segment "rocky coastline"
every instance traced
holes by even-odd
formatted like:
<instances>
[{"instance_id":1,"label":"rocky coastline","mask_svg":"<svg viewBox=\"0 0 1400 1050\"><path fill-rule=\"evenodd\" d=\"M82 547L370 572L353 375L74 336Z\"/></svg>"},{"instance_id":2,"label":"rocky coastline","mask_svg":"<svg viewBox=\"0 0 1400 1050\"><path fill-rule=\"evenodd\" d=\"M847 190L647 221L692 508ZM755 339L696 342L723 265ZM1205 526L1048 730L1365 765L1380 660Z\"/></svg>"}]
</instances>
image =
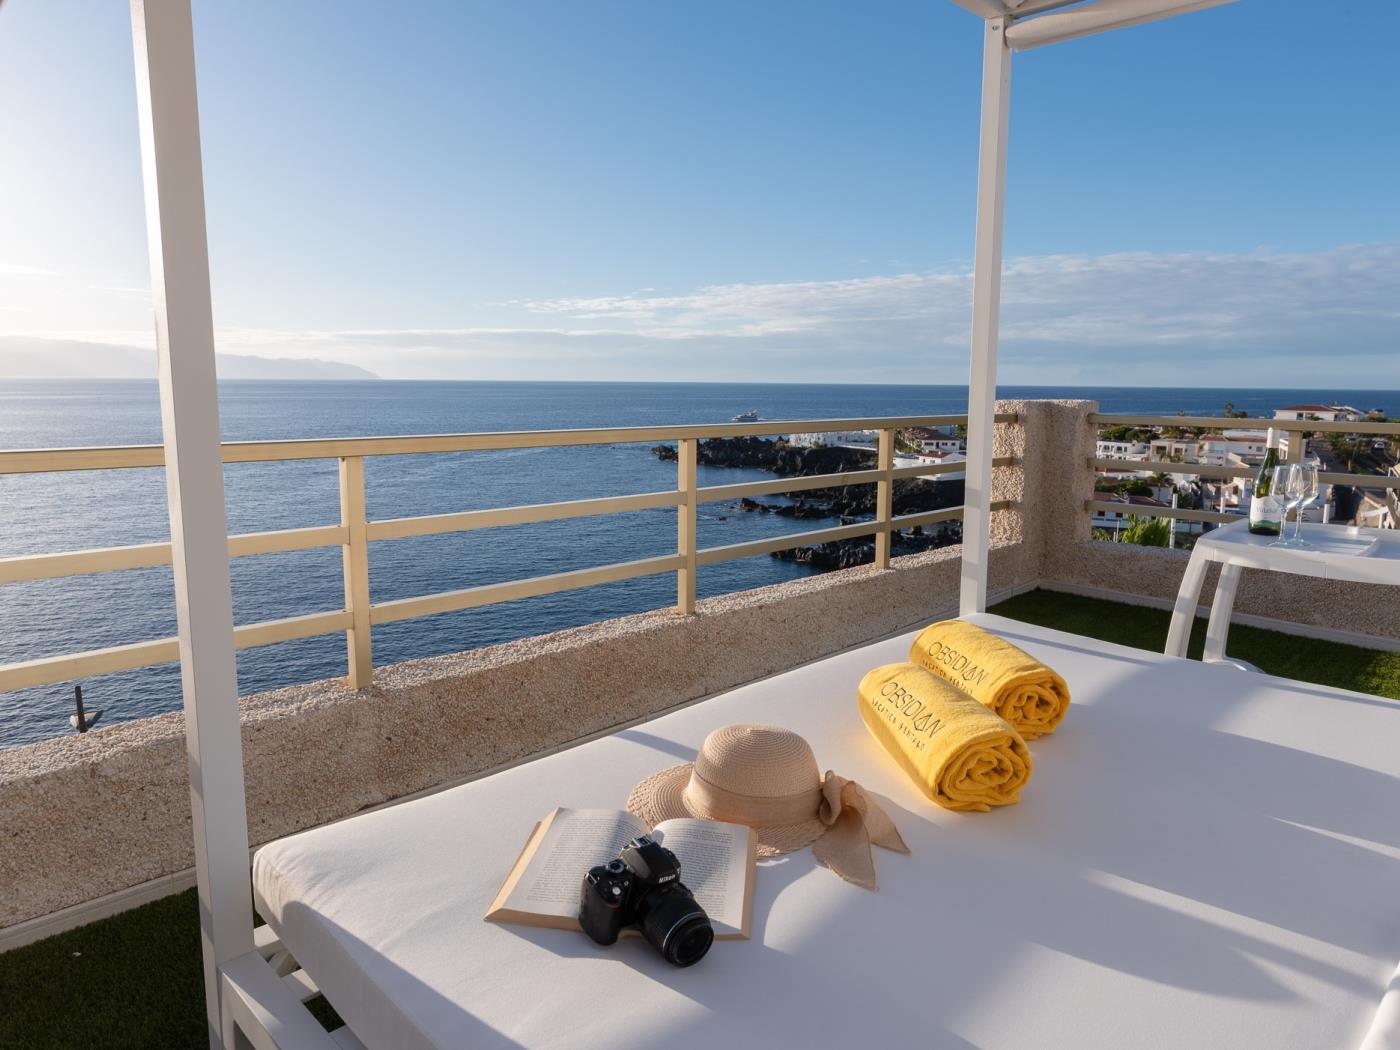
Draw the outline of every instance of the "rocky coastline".
<instances>
[{"instance_id":1,"label":"rocky coastline","mask_svg":"<svg viewBox=\"0 0 1400 1050\"><path fill-rule=\"evenodd\" d=\"M873 451L838 447L801 447L752 437L706 439L698 442L697 461L703 465L767 470L779 476L798 477L874 469L877 460ZM769 514L803 520L837 518L843 525L871 519L875 515L876 487L872 484L806 490L792 493L788 502L771 502L743 497L737 506L744 512ZM963 480L931 481L916 478L896 480L893 493L893 512L896 516L944 509L961 505L964 497ZM839 569L874 561L874 537L841 540L772 553L773 558L807 564L820 569ZM920 528L893 533L892 553L900 556L961 542L961 523L951 522L927 532ZM678 453L673 445L658 445L651 450L661 460L674 460Z\"/></svg>"}]
</instances>

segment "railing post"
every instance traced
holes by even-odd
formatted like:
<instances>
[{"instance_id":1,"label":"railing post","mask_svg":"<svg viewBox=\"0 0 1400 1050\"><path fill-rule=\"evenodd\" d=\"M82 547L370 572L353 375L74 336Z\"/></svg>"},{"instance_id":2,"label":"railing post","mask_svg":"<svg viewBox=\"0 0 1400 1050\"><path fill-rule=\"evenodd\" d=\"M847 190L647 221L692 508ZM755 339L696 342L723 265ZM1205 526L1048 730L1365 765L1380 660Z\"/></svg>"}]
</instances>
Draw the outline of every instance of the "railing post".
<instances>
[{"instance_id":1,"label":"railing post","mask_svg":"<svg viewBox=\"0 0 1400 1050\"><path fill-rule=\"evenodd\" d=\"M888 428L879 430L877 458L877 467L883 474L877 483L875 520L879 529L875 536L875 566L879 569L886 569L890 567L892 540L890 525L893 514L893 497L894 429Z\"/></svg>"},{"instance_id":2,"label":"railing post","mask_svg":"<svg viewBox=\"0 0 1400 1050\"><path fill-rule=\"evenodd\" d=\"M677 552L685 561L677 571L677 612L686 615L694 614L696 604L697 533L697 477L698 439L688 438L678 440L678 487L681 497L678 507Z\"/></svg>"},{"instance_id":3,"label":"railing post","mask_svg":"<svg viewBox=\"0 0 1400 1050\"><path fill-rule=\"evenodd\" d=\"M348 676L350 686L357 690L368 689L372 683L372 657L364 457L350 456L339 459L339 476L341 511L341 526L346 529L346 539L342 549L345 604L353 619L347 632Z\"/></svg>"}]
</instances>

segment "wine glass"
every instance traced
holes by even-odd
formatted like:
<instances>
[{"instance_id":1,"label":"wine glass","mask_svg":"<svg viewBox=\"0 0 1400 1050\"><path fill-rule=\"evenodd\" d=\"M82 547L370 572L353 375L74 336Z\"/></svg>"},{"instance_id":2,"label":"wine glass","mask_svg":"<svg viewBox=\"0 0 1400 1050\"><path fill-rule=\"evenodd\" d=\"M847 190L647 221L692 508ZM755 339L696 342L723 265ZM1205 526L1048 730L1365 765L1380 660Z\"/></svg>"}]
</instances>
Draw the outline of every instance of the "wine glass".
<instances>
[{"instance_id":1,"label":"wine glass","mask_svg":"<svg viewBox=\"0 0 1400 1050\"><path fill-rule=\"evenodd\" d=\"M1296 489L1297 497L1297 520L1291 545L1295 547L1311 546L1302 536L1303 510L1317 500L1320 491L1319 478L1320 461L1314 457L1310 456L1294 466L1290 476L1290 496Z\"/></svg>"},{"instance_id":2,"label":"wine glass","mask_svg":"<svg viewBox=\"0 0 1400 1050\"><path fill-rule=\"evenodd\" d=\"M1299 464L1282 464L1273 468L1271 494L1278 499L1282 507L1279 538L1269 546L1290 547L1296 546L1295 541L1288 538L1288 516L1300 502L1303 482L1297 470Z\"/></svg>"}]
</instances>

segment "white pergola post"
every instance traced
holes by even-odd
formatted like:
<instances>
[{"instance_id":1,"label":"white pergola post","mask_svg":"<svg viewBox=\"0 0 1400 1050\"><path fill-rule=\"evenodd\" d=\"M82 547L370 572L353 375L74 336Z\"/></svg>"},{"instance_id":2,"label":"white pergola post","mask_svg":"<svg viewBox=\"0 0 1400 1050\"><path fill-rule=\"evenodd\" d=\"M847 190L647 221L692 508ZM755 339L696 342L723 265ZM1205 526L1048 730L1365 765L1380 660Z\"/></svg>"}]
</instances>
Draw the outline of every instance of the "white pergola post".
<instances>
[{"instance_id":1,"label":"white pergola post","mask_svg":"<svg viewBox=\"0 0 1400 1050\"><path fill-rule=\"evenodd\" d=\"M1008 18L987 19L985 28L978 180L968 416L968 449L964 506L959 615L984 612L986 605L990 539L989 528L995 424L995 399L1009 103L1011 56L1005 34Z\"/></svg>"},{"instance_id":2,"label":"white pergola post","mask_svg":"<svg viewBox=\"0 0 1400 1050\"><path fill-rule=\"evenodd\" d=\"M222 1047L219 965L253 950L251 895L227 538L190 0L131 0L135 64L177 614L210 1045Z\"/></svg>"}]
</instances>

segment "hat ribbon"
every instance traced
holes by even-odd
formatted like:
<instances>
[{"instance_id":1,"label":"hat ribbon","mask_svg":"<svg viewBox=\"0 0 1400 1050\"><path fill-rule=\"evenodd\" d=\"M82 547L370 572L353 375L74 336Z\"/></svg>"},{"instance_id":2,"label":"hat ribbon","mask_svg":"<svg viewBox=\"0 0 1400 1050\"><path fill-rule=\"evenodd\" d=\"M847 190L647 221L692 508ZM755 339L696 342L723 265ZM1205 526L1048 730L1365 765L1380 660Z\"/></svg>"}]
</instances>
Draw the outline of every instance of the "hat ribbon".
<instances>
[{"instance_id":1,"label":"hat ribbon","mask_svg":"<svg viewBox=\"0 0 1400 1050\"><path fill-rule=\"evenodd\" d=\"M910 852L892 820L858 783L828 770L821 787L821 800L817 816L829 828L813 845L813 852L818 861L846 880L873 890L878 888L871 844L906 854Z\"/></svg>"},{"instance_id":2,"label":"hat ribbon","mask_svg":"<svg viewBox=\"0 0 1400 1050\"><path fill-rule=\"evenodd\" d=\"M694 769L682 799L692 814L707 819L736 822L758 827L796 824L815 819L822 801L821 786L781 796L760 796L730 791L705 779L698 769Z\"/></svg>"}]
</instances>

